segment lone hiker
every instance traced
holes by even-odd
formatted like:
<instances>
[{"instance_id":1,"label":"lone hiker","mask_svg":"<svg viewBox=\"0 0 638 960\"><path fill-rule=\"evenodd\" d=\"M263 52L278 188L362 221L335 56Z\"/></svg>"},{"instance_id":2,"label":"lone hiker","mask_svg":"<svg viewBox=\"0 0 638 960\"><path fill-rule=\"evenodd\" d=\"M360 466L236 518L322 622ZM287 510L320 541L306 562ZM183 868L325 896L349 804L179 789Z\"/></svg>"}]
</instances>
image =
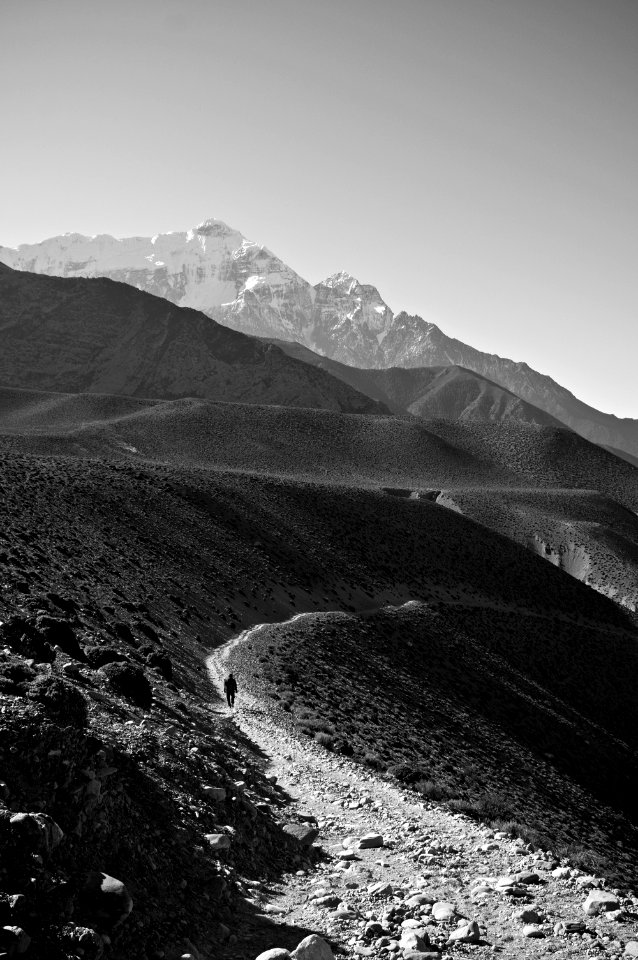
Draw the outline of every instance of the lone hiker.
<instances>
[{"instance_id":1,"label":"lone hiker","mask_svg":"<svg viewBox=\"0 0 638 960\"><path fill-rule=\"evenodd\" d=\"M224 689L229 707L234 707L235 695L238 689L236 681L232 672L230 672L224 683Z\"/></svg>"}]
</instances>

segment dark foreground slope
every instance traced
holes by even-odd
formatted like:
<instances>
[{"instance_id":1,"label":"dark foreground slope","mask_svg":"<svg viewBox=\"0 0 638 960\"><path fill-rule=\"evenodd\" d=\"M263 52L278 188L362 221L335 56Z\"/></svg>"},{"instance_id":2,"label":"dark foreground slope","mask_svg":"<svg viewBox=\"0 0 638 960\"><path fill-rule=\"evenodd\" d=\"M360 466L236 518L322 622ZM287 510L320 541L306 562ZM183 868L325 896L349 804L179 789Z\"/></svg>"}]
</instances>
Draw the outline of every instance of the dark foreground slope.
<instances>
[{"instance_id":1,"label":"dark foreground slope","mask_svg":"<svg viewBox=\"0 0 638 960\"><path fill-rule=\"evenodd\" d=\"M329 640L294 653L298 673L322 694L333 682L338 706L343 683L350 682L351 701L341 700L349 726L344 739L355 747L373 733L390 760L398 729L412 759L421 759L418 744L438 725L452 790L462 758L473 804L481 802L481 783L496 789L496 771L510 772L518 749L529 773L506 794L513 818L533 789L539 798L524 821L534 828L553 818L557 841L569 841L577 808L595 832L595 848L622 877L637 865L633 831L623 818L625 777L633 776L633 758L618 740L635 750L635 697L626 690L637 642L633 621L620 608L524 549L450 510L429 502L389 497L381 492L193 470L59 457L31 457L5 453L2 461L0 518L3 589L0 602L4 648L0 654L0 749L3 761L5 828L12 813L41 812L54 817L66 834L55 850L41 846L42 866L32 862L32 835L3 834L13 853L3 892L25 894L34 957L72 956L77 929L63 930L63 923L87 926L113 936L115 957L181 956L191 940L213 956L223 934L218 921L236 923L240 879L268 878L295 864L281 833L281 800L264 781L248 751L212 713L203 660L208 649L256 622L285 620L301 610L357 610L416 599L437 604L455 639L454 654L445 654L446 631L428 656L429 667L456 664L421 705L417 685L408 686L392 670L413 661L425 624L406 618L395 629L380 621L378 637L390 638L394 654L380 672L370 641L350 627L367 621L338 619ZM132 918L115 930L85 890L87 870L103 871L125 882L135 902ZM603 738L617 766L617 802L589 786L594 768L612 772L599 747ZM551 788L531 741L548 727L541 749L553 752ZM486 696L493 709L479 728L493 734L465 740ZM201 790L204 784L223 786L237 799L215 804ZM206 836L221 833L233 838L229 852L214 852ZM449 703L454 693L466 720L451 725ZM383 681L385 692L375 711L370 684ZM242 671L241 684L261 668L255 658ZM576 657L579 698L567 675ZM566 754L576 750L582 769L577 776ZM619 838L629 859L610 856ZM495 657L502 678L494 680L488 666ZM248 783L243 798L232 786L239 779ZM566 731L562 748L553 723ZM42 884L28 887L34 869ZM520 717L531 717L525 737Z\"/></svg>"},{"instance_id":2,"label":"dark foreground slope","mask_svg":"<svg viewBox=\"0 0 638 960\"><path fill-rule=\"evenodd\" d=\"M534 593L522 590L511 605L480 598L393 607L369 614L312 616L260 631L236 649L230 664L296 726L333 752L343 753L413 786L425 796L519 835L578 863L582 868L626 882L635 874L638 846L636 706L633 690L638 654L635 635L564 617Z\"/></svg>"},{"instance_id":3,"label":"dark foreground slope","mask_svg":"<svg viewBox=\"0 0 638 960\"><path fill-rule=\"evenodd\" d=\"M520 398L516 394L476 373L460 366L392 367L385 369L359 369L320 355L296 342L269 340L291 356L323 369L368 396L381 402L396 414L410 413L425 419L444 419L498 422L517 421L559 427L564 424L545 411Z\"/></svg>"},{"instance_id":4,"label":"dark foreground slope","mask_svg":"<svg viewBox=\"0 0 638 960\"><path fill-rule=\"evenodd\" d=\"M200 396L210 399L291 404L360 413L384 413L385 409L330 375L287 356L279 349L220 325L197 311L181 308L161 298L107 279L57 278L13 270L0 263L0 382L10 386L74 392L107 393L146 397Z\"/></svg>"}]
</instances>

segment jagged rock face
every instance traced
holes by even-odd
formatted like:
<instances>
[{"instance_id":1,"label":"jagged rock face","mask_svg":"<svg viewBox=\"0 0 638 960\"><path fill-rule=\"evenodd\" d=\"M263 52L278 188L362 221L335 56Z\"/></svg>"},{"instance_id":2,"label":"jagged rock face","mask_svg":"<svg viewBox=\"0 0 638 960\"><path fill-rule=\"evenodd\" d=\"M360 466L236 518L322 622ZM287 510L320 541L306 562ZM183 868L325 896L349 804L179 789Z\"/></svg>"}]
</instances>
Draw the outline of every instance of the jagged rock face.
<instances>
[{"instance_id":1,"label":"jagged rock face","mask_svg":"<svg viewBox=\"0 0 638 960\"><path fill-rule=\"evenodd\" d=\"M296 339L308 325L315 297L313 288L266 248L251 242L219 220L210 219L188 231L119 239L106 235L88 237L75 233L53 238L34 245L22 245L16 250L0 246L0 261L15 269L65 277L108 277L162 297L180 306L191 307L246 333L257 335L272 335L273 329L281 339Z\"/></svg>"},{"instance_id":2,"label":"jagged rock face","mask_svg":"<svg viewBox=\"0 0 638 960\"><path fill-rule=\"evenodd\" d=\"M325 355L354 366L384 366L384 352L381 345L392 325L393 315L375 287L361 284L349 274L342 272L333 275L315 286L316 296L312 320L309 346Z\"/></svg>"},{"instance_id":3,"label":"jagged rock face","mask_svg":"<svg viewBox=\"0 0 638 960\"><path fill-rule=\"evenodd\" d=\"M298 342L323 355L353 366L367 368L441 366L458 365L469 369L501 385L596 443L638 455L638 421L606 415L584 404L556 382L523 364L482 352L444 334L436 325L402 312L395 317L374 286L361 284L347 273L338 273L313 287L266 248L249 241L219 220L211 219L188 231L117 240L107 235L92 237L69 234L15 250L0 246L0 261L18 269L62 276L103 276L131 284L182 306L192 307L228 326L252 335Z\"/></svg>"}]
</instances>

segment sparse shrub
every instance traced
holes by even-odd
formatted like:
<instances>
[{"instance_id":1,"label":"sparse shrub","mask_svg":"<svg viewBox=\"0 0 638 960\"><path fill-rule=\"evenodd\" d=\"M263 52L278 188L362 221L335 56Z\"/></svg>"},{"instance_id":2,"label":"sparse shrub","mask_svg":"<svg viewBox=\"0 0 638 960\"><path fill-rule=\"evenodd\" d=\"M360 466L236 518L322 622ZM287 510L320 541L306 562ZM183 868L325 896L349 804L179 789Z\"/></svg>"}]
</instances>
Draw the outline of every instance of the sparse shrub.
<instances>
[{"instance_id":1,"label":"sparse shrub","mask_svg":"<svg viewBox=\"0 0 638 960\"><path fill-rule=\"evenodd\" d=\"M386 771L386 765L382 758L376 752L366 752L363 756L364 763L376 770L381 771Z\"/></svg>"},{"instance_id":2,"label":"sparse shrub","mask_svg":"<svg viewBox=\"0 0 638 960\"><path fill-rule=\"evenodd\" d=\"M335 741L334 736L328 733L322 732L317 732L314 737L315 741L327 749L332 750L334 746Z\"/></svg>"},{"instance_id":3,"label":"sparse shrub","mask_svg":"<svg viewBox=\"0 0 638 960\"><path fill-rule=\"evenodd\" d=\"M41 703L47 713L59 722L81 727L86 725L88 715L86 702L80 691L56 677L49 675L43 675L37 677L29 686L28 694L29 698Z\"/></svg>"},{"instance_id":4,"label":"sparse shrub","mask_svg":"<svg viewBox=\"0 0 638 960\"><path fill-rule=\"evenodd\" d=\"M141 668L130 663L113 662L100 667L101 671L116 691L142 708L150 708L152 701L152 693L150 684Z\"/></svg>"},{"instance_id":5,"label":"sparse shrub","mask_svg":"<svg viewBox=\"0 0 638 960\"><path fill-rule=\"evenodd\" d=\"M400 763L391 765L387 768L387 772L401 782L407 784L414 784L423 779L425 772L421 766L408 763Z\"/></svg>"},{"instance_id":6,"label":"sparse shrub","mask_svg":"<svg viewBox=\"0 0 638 960\"><path fill-rule=\"evenodd\" d=\"M436 783L431 780L420 780L415 785L415 789L426 798L433 801L442 801L451 797L451 790L443 784Z\"/></svg>"}]
</instances>

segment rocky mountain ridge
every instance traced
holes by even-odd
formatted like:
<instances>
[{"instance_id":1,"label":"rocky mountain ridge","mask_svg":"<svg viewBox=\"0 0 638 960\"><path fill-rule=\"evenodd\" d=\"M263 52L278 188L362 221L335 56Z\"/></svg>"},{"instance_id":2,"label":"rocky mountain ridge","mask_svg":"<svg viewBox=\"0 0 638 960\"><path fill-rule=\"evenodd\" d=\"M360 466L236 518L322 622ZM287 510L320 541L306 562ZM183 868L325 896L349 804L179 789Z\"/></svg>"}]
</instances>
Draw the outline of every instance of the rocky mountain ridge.
<instances>
[{"instance_id":1,"label":"rocky mountain ridge","mask_svg":"<svg viewBox=\"0 0 638 960\"><path fill-rule=\"evenodd\" d=\"M179 304L197 309L226 325L252 335L296 341L325 356L358 367L414 367L459 365L482 375L544 411L592 441L634 456L638 455L638 420L618 418L590 407L553 380L524 364L480 351L442 332L435 324L403 312L394 315L374 286L362 284L347 273L338 273L313 286L265 247L251 242L219 220L209 219L189 231L160 234L148 238L136 237L119 240L106 235L86 237L76 233L52 238L37 244L25 244L16 249L0 247L0 261L17 269L62 276L104 276L125 282Z\"/></svg>"},{"instance_id":2,"label":"rocky mountain ridge","mask_svg":"<svg viewBox=\"0 0 638 960\"><path fill-rule=\"evenodd\" d=\"M40 388L69 393L101 393L154 398L200 397L249 403L261 402L363 413L386 413L386 408L328 374L284 354L280 349L219 324L197 311L176 306L165 299L104 278L87 279L50 277L11 269L0 264L0 330L4 344L0 360L0 380L7 386Z\"/></svg>"}]
</instances>

